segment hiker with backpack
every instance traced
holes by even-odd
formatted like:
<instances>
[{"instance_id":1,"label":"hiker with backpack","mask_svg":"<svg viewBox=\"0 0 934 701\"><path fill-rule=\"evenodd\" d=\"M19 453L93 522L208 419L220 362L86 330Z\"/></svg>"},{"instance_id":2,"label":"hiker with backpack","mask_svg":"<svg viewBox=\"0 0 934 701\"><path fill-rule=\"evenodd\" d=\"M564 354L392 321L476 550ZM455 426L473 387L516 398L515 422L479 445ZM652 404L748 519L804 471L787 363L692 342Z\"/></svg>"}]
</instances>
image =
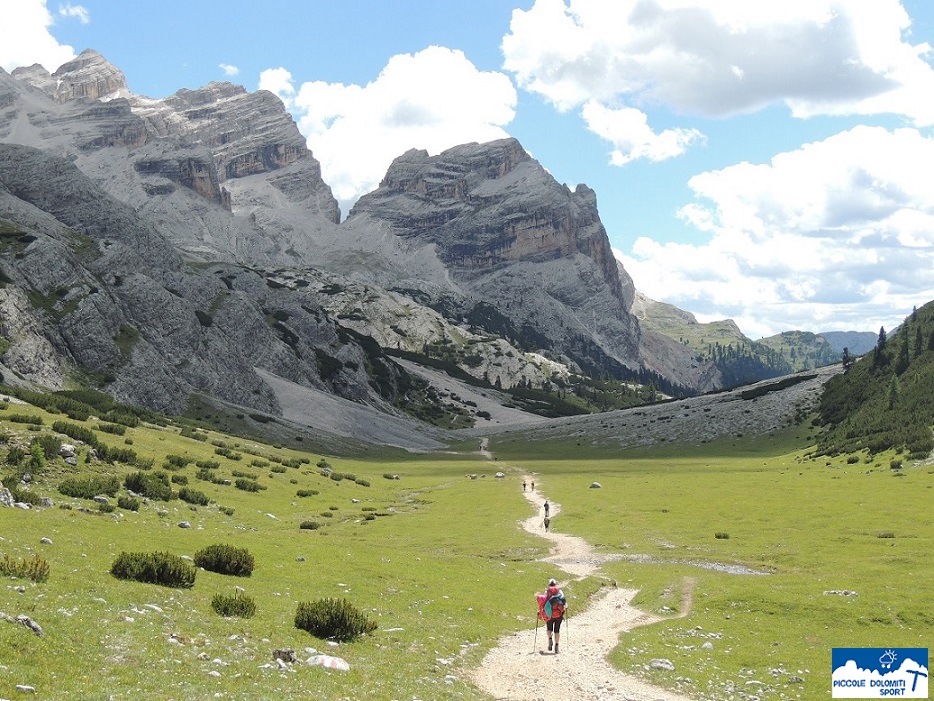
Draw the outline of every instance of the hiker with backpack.
<instances>
[{"instance_id":1,"label":"hiker with backpack","mask_svg":"<svg viewBox=\"0 0 934 701\"><path fill-rule=\"evenodd\" d=\"M549 531L550 523L550 517L546 516L543 521L544 531L547 532Z\"/></svg>"},{"instance_id":2,"label":"hiker with backpack","mask_svg":"<svg viewBox=\"0 0 934 701\"><path fill-rule=\"evenodd\" d=\"M548 650L559 654L560 629L567 607L567 601L563 592L557 585L556 579L549 579L548 587L543 595L544 601L541 611L546 620L548 639Z\"/></svg>"},{"instance_id":3,"label":"hiker with backpack","mask_svg":"<svg viewBox=\"0 0 934 701\"><path fill-rule=\"evenodd\" d=\"M550 507L549 502L546 500L544 503L544 511L545 517L549 517Z\"/></svg>"}]
</instances>

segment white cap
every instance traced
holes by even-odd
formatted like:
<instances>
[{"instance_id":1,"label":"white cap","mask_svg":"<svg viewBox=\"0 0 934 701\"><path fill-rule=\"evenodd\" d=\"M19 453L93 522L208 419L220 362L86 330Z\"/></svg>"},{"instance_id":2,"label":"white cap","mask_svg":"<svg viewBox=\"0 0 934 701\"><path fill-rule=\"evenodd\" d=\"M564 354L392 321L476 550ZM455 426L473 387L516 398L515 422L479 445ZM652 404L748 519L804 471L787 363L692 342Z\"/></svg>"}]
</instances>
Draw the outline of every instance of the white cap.
<instances>
[{"instance_id":1,"label":"white cap","mask_svg":"<svg viewBox=\"0 0 934 701\"><path fill-rule=\"evenodd\" d=\"M553 578L549 580L549 586L556 586L557 584L556 580Z\"/></svg>"}]
</instances>

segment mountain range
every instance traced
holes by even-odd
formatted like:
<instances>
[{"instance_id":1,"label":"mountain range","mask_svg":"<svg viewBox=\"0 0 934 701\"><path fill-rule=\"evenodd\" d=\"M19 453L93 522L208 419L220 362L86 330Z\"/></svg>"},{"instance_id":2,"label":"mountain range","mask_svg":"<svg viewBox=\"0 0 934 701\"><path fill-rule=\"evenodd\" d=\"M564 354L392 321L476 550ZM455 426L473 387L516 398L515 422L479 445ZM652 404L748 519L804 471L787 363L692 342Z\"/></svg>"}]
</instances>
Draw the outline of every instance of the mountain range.
<instances>
[{"instance_id":1,"label":"mountain range","mask_svg":"<svg viewBox=\"0 0 934 701\"><path fill-rule=\"evenodd\" d=\"M513 139L460 145L434 156L415 148L395 158L378 188L360 198L343 221L337 202L284 104L271 93L218 82L156 100L130 92L122 72L91 49L51 74L38 65L0 73L0 371L7 383L57 390L78 387L101 389L121 401L175 414L186 412L195 396L279 417L293 409L296 388L369 406L388 416L414 415L439 424L478 420L476 407L437 392L425 367L442 367L489 391L513 391L503 401L529 410L545 395L552 411L584 411L609 399L636 404L648 395L688 396L832 362L842 353L828 336L787 336L752 342L731 321L699 325L691 314L642 296L614 256L590 187L561 185ZM871 332L846 338L852 355L876 341Z\"/></svg>"}]
</instances>

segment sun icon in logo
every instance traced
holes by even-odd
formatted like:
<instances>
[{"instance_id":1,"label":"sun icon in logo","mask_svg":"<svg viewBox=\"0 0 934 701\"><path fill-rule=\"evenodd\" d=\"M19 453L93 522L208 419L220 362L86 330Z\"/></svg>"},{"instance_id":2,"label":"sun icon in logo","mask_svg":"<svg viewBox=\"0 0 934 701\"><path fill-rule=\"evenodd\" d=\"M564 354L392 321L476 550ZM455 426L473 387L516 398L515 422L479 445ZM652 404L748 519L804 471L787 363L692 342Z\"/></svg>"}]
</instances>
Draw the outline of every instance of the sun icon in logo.
<instances>
[{"instance_id":1,"label":"sun icon in logo","mask_svg":"<svg viewBox=\"0 0 934 701\"><path fill-rule=\"evenodd\" d=\"M896 660L896 655L893 650L889 649L880 657L880 666L884 669L890 669L892 665Z\"/></svg>"}]
</instances>

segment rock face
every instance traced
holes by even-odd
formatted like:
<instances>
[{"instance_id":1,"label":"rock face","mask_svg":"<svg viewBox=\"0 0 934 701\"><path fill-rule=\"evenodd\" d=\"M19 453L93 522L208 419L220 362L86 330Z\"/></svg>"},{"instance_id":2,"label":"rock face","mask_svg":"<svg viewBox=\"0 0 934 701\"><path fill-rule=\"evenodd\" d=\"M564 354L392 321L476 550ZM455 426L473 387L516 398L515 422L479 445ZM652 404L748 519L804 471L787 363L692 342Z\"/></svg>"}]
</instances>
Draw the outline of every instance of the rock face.
<instances>
[{"instance_id":1,"label":"rock face","mask_svg":"<svg viewBox=\"0 0 934 701\"><path fill-rule=\"evenodd\" d=\"M639 324L629 312L635 293L631 279L614 258L605 230L599 218L594 191L581 184L573 191L558 182L512 138L485 144L464 144L432 157L424 151L411 150L394 161L378 189L358 200L344 226L382 232L387 229L413 247L433 249L464 298L461 313L473 324L550 355L565 358L587 372L624 378L648 371L662 384L708 389L716 384L715 373L693 367L689 355L661 336L643 348ZM679 366L687 360L686 372Z\"/></svg>"},{"instance_id":2,"label":"rock face","mask_svg":"<svg viewBox=\"0 0 934 701\"><path fill-rule=\"evenodd\" d=\"M90 49L50 75L39 65L0 73L0 335L4 340L0 369L7 379L59 389L78 371L119 399L176 413L197 393L276 414L282 407L270 377L385 408L396 399L404 369L381 355L381 348L417 351L428 345L470 344L475 350L464 370L512 385L521 381L540 386L575 370L700 391L717 385L716 374L683 358L677 344L644 335L630 310L636 295L631 279L613 257L592 189L560 185L514 139L459 146L436 156L411 150L394 161L379 189L361 199L343 224L337 203L290 115L275 95L220 82L155 100L131 93L123 73Z\"/></svg>"}]
</instances>

